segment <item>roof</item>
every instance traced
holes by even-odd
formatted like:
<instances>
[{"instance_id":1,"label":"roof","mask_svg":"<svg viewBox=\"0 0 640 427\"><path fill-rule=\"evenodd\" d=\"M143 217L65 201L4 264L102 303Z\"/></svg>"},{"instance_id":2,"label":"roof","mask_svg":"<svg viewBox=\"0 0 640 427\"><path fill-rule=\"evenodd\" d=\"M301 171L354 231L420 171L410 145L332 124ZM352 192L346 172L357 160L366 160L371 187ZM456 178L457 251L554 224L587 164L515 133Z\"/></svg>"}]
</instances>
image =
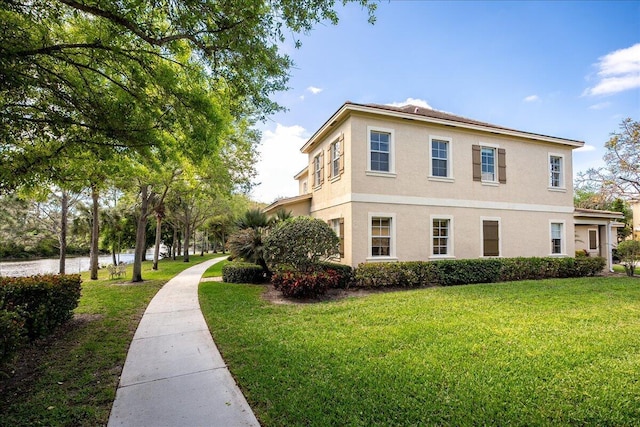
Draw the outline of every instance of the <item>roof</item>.
<instances>
[{"instance_id":1,"label":"roof","mask_svg":"<svg viewBox=\"0 0 640 427\"><path fill-rule=\"evenodd\" d=\"M337 112L333 114L313 136L300 148L303 153L307 152L314 143L330 128L350 113L355 111L374 114L379 114L394 117L408 119L430 123L444 125L497 134L520 137L575 147L582 147L585 142L576 140L550 136L513 129L459 116L441 111L413 105L408 105L400 107L376 104L360 104L347 101Z\"/></svg>"},{"instance_id":2,"label":"roof","mask_svg":"<svg viewBox=\"0 0 640 427\"><path fill-rule=\"evenodd\" d=\"M303 177L303 176L308 174L308 166L305 166L303 169L294 176L294 179L298 180L299 179Z\"/></svg>"},{"instance_id":3,"label":"roof","mask_svg":"<svg viewBox=\"0 0 640 427\"><path fill-rule=\"evenodd\" d=\"M574 216L597 218L618 219L624 219L624 215L622 212L599 210L594 209L574 208Z\"/></svg>"},{"instance_id":4,"label":"roof","mask_svg":"<svg viewBox=\"0 0 640 427\"><path fill-rule=\"evenodd\" d=\"M308 200L312 198L312 193L307 193L307 194L291 197L279 199L275 201L264 209L263 208L263 212L268 212L277 208L302 201Z\"/></svg>"}]
</instances>

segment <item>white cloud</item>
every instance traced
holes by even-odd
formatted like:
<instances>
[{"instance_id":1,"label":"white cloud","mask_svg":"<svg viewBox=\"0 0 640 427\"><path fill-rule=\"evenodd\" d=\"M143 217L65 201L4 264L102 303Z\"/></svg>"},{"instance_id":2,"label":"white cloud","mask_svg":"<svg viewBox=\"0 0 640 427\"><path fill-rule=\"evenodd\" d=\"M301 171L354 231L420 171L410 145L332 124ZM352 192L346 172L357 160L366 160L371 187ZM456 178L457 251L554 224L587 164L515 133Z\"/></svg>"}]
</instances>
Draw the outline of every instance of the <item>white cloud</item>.
<instances>
[{"instance_id":1,"label":"white cloud","mask_svg":"<svg viewBox=\"0 0 640 427\"><path fill-rule=\"evenodd\" d=\"M596 110L601 110L607 108L611 106L611 102L603 102L601 103L600 103L589 106L589 109Z\"/></svg>"},{"instance_id":2,"label":"white cloud","mask_svg":"<svg viewBox=\"0 0 640 427\"><path fill-rule=\"evenodd\" d=\"M522 100L525 102L533 102L538 101L541 99L537 96L539 95L531 95L526 97Z\"/></svg>"},{"instance_id":3,"label":"white cloud","mask_svg":"<svg viewBox=\"0 0 640 427\"><path fill-rule=\"evenodd\" d=\"M311 92L312 94L316 95L323 91L323 89L321 88L316 87L312 86L309 86L307 89L307 91Z\"/></svg>"},{"instance_id":4,"label":"white cloud","mask_svg":"<svg viewBox=\"0 0 640 427\"><path fill-rule=\"evenodd\" d=\"M433 109L425 100L412 98L407 98L405 101L389 103L385 105L387 105L396 107L400 107L408 105L413 105L429 109Z\"/></svg>"},{"instance_id":5,"label":"white cloud","mask_svg":"<svg viewBox=\"0 0 640 427\"><path fill-rule=\"evenodd\" d=\"M297 125L291 126L285 126L278 123L274 131L268 130L263 132L260 148L260 159L256 165L258 185L251 191L253 196L258 202L271 203L277 198L294 196L298 195L298 185L293 176L303 169L307 163L307 157L299 151L308 138L306 130L302 127Z\"/></svg>"},{"instance_id":6,"label":"white cloud","mask_svg":"<svg viewBox=\"0 0 640 427\"><path fill-rule=\"evenodd\" d=\"M596 85L585 90L584 95L609 95L620 92L633 89L640 88L640 42L630 47L615 51L601 57L596 65L599 68L597 73L599 80Z\"/></svg>"},{"instance_id":7,"label":"white cloud","mask_svg":"<svg viewBox=\"0 0 640 427\"><path fill-rule=\"evenodd\" d=\"M574 152L588 152L595 151L597 148L595 146L587 144L585 144L585 145L581 147L574 150Z\"/></svg>"}]
</instances>

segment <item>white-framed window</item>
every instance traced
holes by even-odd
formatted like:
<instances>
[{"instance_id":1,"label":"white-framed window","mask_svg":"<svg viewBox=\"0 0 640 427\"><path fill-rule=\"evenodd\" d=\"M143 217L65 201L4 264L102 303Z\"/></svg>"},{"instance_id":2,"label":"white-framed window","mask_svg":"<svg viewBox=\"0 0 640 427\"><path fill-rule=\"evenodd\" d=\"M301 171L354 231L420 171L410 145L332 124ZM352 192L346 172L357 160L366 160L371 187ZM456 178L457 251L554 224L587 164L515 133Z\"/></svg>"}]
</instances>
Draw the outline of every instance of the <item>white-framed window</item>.
<instances>
[{"instance_id":1,"label":"white-framed window","mask_svg":"<svg viewBox=\"0 0 640 427\"><path fill-rule=\"evenodd\" d=\"M330 145L330 153L331 177L334 178L340 175L340 171L341 169L340 165L341 161L341 147L340 140L337 140Z\"/></svg>"},{"instance_id":2,"label":"white-framed window","mask_svg":"<svg viewBox=\"0 0 640 427\"><path fill-rule=\"evenodd\" d=\"M482 181L491 182L496 182L496 149L493 147L481 146L481 167Z\"/></svg>"},{"instance_id":3,"label":"white-framed window","mask_svg":"<svg viewBox=\"0 0 640 427\"><path fill-rule=\"evenodd\" d=\"M564 176L564 155L550 153L548 157L549 161L549 187L553 189L565 189Z\"/></svg>"},{"instance_id":4,"label":"white-framed window","mask_svg":"<svg viewBox=\"0 0 640 427\"><path fill-rule=\"evenodd\" d=\"M368 148L367 171L375 173L387 174L391 174L395 173L394 156L394 131L391 129L372 127L367 127L368 137Z\"/></svg>"},{"instance_id":5,"label":"white-framed window","mask_svg":"<svg viewBox=\"0 0 640 427\"><path fill-rule=\"evenodd\" d=\"M431 257L453 257L453 217L449 215L431 215Z\"/></svg>"},{"instance_id":6,"label":"white-framed window","mask_svg":"<svg viewBox=\"0 0 640 427\"><path fill-rule=\"evenodd\" d=\"M344 257L344 218L336 218L329 221L330 226L340 240L339 248L340 258Z\"/></svg>"},{"instance_id":7,"label":"white-framed window","mask_svg":"<svg viewBox=\"0 0 640 427\"><path fill-rule=\"evenodd\" d=\"M551 255L561 255L565 254L565 221L561 220L557 221L551 220L550 225Z\"/></svg>"},{"instance_id":8,"label":"white-framed window","mask_svg":"<svg viewBox=\"0 0 640 427\"><path fill-rule=\"evenodd\" d=\"M323 170L322 153L318 153L313 159L313 187L317 187L321 185L323 181Z\"/></svg>"},{"instance_id":9,"label":"white-framed window","mask_svg":"<svg viewBox=\"0 0 640 427\"><path fill-rule=\"evenodd\" d=\"M435 136L430 136L430 177L439 178L452 178L452 160L451 151L452 149L451 138Z\"/></svg>"},{"instance_id":10,"label":"white-framed window","mask_svg":"<svg viewBox=\"0 0 640 427\"><path fill-rule=\"evenodd\" d=\"M482 257L497 257L501 256L501 219L498 217L481 217L481 237Z\"/></svg>"},{"instance_id":11,"label":"white-framed window","mask_svg":"<svg viewBox=\"0 0 640 427\"><path fill-rule=\"evenodd\" d=\"M391 259L395 258L395 214L379 213L369 213L369 257L375 259Z\"/></svg>"}]
</instances>

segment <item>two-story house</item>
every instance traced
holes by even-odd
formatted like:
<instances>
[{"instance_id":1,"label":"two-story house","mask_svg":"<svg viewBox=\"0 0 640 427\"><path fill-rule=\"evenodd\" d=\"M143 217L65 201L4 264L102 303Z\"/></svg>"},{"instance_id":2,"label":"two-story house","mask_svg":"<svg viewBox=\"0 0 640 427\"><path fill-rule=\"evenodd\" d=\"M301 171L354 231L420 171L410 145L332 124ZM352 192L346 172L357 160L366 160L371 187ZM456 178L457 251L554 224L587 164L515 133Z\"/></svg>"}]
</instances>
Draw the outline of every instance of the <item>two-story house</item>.
<instances>
[{"instance_id":1,"label":"two-story house","mask_svg":"<svg viewBox=\"0 0 640 427\"><path fill-rule=\"evenodd\" d=\"M611 253L611 223L618 218L613 212L603 216L592 212L575 213L573 202L572 169L572 150L585 144L580 141L548 136L511 129L416 106L393 107L382 105L368 105L346 102L300 149L309 159L309 165L294 177L299 183L299 196L276 201L265 209L269 214L283 208L297 215L309 215L327 221L341 238L341 262L354 266L362 262L455 259L487 257L574 256L576 247L576 214L580 217L582 227L592 222L599 232L596 237L599 254Z\"/></svg>"}]
</instances>

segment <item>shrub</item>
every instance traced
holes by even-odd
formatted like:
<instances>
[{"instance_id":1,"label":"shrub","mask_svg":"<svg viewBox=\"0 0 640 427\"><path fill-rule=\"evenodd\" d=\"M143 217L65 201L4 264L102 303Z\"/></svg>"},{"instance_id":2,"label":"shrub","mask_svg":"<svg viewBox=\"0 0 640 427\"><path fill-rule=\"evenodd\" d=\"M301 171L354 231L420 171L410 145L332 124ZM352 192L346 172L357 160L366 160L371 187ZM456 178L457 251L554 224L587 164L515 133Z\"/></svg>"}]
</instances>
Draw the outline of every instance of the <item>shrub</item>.
<instances>
[{"instance_id":1,"label":"shrub","mask_svg":"<svg viewBox=\"0 0 640 427\"><path fill-rule=\"evenodd\" d=\"M634 276L636 264L640 259L640 241L634 240L627 240L618 244L617 253L620 258L621 262L624 266L626 274L629 276Z\"/></svg>"},{"instance_id":2,"label":"shrub","mask_svg":"<svg viewBox=\"0 0 640 427\"><path fill-rule=\"evenodd\" d=\"M447 260L427 262L367 263L361 264L354 270L354 286L365 288L386 287L414 287L438 285L445 286L480 283L485 283L552 278L593 276L601 272L605 264L605 260L600 257L560 258L514 258Z\"/></svg>"},{"instance_id":3,"label":"shrub","mask_svg":"<svg viewBox=\"0 0 640 427\"><path fill-rule=\"evenodd\" d=\"M15 353L24 339L24 320L18 313L5 310L0 310L0 367L12 361L15 355Z\"/></svg>"},{"instance_id":4,"label":"shrub","mask_svg":"<svg viewBox=\"0 0 640 427\"><path fill-rule=\"evenodd\" d=\"M81 286L80 275L41 275L28 277L0 277L0 310L6 310L16 313L24 318L24 326L27 337L31 340L48 335L58 326L72 318L73 310L77 307L80 296Z\"/></svg>"},{"instance_id":5,"label":"shrub","mask_svg":"<svg viewBox=\"0 0 640 427\"><path fill-rule=\"evenodd\" d=\"M264 258L264 247L262 235L263 231L258 228L247 228L239 230L230 236L227 242L227 245L231 253L233 259L238 258L248 262L260 265L264 273L268 274L270 273Z\"/></svg>"},{"instance_id":6,"label":"shrub","mask_svg":"<svg viewBox=\"0 0 640 427\"><path fill-rule=\"evenodd\" d=\"M349 288L353 280L353 269L351 266L332 262L319 262L316 266L320 271L334 270L338 276L338 282L336 286L337 288L344 289Z\"/></svg>"},{"instance_id":7,"label":"shrub","mask_svg":"<svg viewBox=\"0 0 640 427\"><path fill-rule=\"evenodd\" d=\"M299 216L279 223L275 228L270 231L264 242L264 250L265 258L268 264L275 267L287 266L299 270L306 270L313 271L318 262L339 254L339 239L331 228L322 220L305 216Z\"/></svg>"},{"instance_id":8,"label":"shrub","mask_svg":"<svg viewBox=\"0 0 640 427\"><path fill-rule=\"evenodd\" d=\"M224 265L222 269L222 273L223 281L229 283L262 283L265 279L263 268L256 264L247 263L234 261L235 262L230 262Z\"/></svg>"},{"instance_id":9,"label":"shrub","mask_svg":"<svg viewBox=\"0 0 640 427\"><path fill-rule=\"evenodd\" d=\"M287 297L312 297L324 294L330 288L337 288L340 278L336 270L328 269L326 270L308 271L285 270L274 273L270 281L278 291L279 290Z\"/></svg>"}]
</instances>

